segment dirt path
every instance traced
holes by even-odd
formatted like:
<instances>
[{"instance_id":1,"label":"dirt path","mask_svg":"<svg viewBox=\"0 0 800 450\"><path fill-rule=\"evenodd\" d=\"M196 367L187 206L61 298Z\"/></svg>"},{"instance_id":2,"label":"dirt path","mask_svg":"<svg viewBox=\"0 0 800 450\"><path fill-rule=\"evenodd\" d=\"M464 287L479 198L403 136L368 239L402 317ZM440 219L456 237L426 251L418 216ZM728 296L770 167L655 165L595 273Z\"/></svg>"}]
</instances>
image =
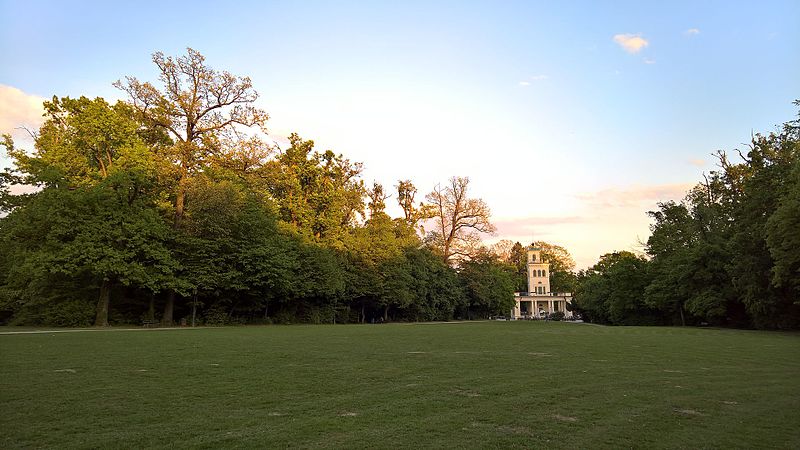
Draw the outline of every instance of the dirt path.
<instances>
[{"instance_id":1,"label":"dirt path","mask_svg":"<svg viewBox=\"0 0 800 450\"><path fill-rule=\"evenodd\" d=\"M92 328L70 329L42 330L7 331L0 331L0 335L38 334L68 333L87 332L105 332L128 331L164 331L185 330L215 328L220 328L218 327L178 327L156 328L146 328Z\"/></svg>"}]
</instances>

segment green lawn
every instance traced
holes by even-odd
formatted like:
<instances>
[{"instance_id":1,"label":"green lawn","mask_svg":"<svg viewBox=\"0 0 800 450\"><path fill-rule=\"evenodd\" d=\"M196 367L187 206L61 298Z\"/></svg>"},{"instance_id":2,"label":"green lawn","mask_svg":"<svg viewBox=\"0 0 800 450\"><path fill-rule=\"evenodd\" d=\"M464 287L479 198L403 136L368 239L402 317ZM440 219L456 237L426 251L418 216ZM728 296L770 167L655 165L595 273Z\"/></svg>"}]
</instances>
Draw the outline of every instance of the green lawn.
<instances>
[{"instance_id":1,"label":"green lawn","mask_svg":"<svg viewBox=\"0 0 800 450\"><path fill-rule=\"evenodd\" d=\"M254 327L0 335L0 448L274 447L329 448L385 447L712 448L800 448L800 334L727 330L638 327L604 327L582 324L530 322L484 322L480 323Z\"/></svg>"}]
</instances>

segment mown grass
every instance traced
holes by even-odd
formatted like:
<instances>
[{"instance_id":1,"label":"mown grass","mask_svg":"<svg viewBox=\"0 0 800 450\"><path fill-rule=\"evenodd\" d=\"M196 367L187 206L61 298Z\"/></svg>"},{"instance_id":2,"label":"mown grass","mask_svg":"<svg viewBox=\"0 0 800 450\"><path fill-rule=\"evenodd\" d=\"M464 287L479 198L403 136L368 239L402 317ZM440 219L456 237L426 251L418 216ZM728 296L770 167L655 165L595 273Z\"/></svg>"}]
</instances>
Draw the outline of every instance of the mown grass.
<instances>
[{"instance_id":1,"label":"mown grass","mask_svg":"<svg viewBox=\"0 0 800 450\"><path fill-rule=\"evenodd\" d=\"M190 447L195 448L248 447L354 448L377 447L499 448L518 447L586 448L800 448L800 335L789 333L644 327L615 328L576 324L529 322L485 322L481 323L339 326L286 326L150 331L125 331L0 335L0 447L93 448Z\"/></svg>"}]
</instances>

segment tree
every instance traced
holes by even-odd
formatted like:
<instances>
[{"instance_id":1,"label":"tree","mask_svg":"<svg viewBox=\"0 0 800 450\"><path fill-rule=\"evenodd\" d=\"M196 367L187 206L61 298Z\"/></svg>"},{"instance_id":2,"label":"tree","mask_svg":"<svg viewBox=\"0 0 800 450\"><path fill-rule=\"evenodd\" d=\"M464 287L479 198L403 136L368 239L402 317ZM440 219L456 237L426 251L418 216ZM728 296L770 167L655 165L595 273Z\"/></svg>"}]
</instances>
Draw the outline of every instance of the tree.
<instances>
[{"instance_id":1,"label":"tree","mask_svg":"<svg viewBox=\"0 0 800 450\"><path fill-rule=\"evenodd\" d=\"M796 122L790 122L784 126L783 130L765 135L755 134L746 155L740 155L743 162L733 165L720 154L720 163L722 167L723 196L722 203L730 229L729 238L726 243L727 251L731 256L727 267L732 283L755 326L761 328L787 328L800 326L800 307L796 303L791 289L775 285L773 272L775 265L767 240L769 218L779 209L781 200L792 190L792 171L800 155L800 134Z\"/></svg>"},{"instance_id":2,"label":"tree","mask_svg":"<svg viewBox=\"0 0 800 450\"><path fill-rule=\"evenodd\" d=\"M772 272L772 282L774 286L785 289L793 294L795 305L800 299L800 231L800 179L800 159L795 164L786 192L779 201L779 206L767 221L767 242L770 253L774 261L774 266Z\"/></svg>"},{"instance_id":3,"label":"tree","mask_svg":"<svg viewBox=\"0 0 800 450\"><path fill-rule=\"evenodd\" d=\"M389 196L384 193L383 187L380 183L374 182L373 184L373 188L367 191L369 198L368 208L370 212L370 219L380 214L385 214L385 201Z\"/></svg>"},{"instance_id":4,"label":"tree","mask_svg":"<svg viewBox=\"0 0 800 450\"><path fill-rule=\"evenodd\" d=\"M99 291L94 322L96 326L107 326L111 291L118 285L132 286L156 292L165 286L169 286L177 266L166 245L170 232L155 210L142 197L131 200L126 194L130 189L131 178L128 173L117 172L99 185L74 189L48 188L36 195L25 208L16 210L1 223L0 231L8 241L17 241L17 250L5 249L18 258L17 268L25 274L21 278L18 274L6 280L22 292L41 282L49 282L57 277L69 277L88 280ZM39 236L31 240L32 231Z\"/></svg>"},{"instance_id":5,"label":"tree","mask_svg":"<svg viewBox=\"0 0 800 450\"><path fill-rule=\"evenodd\" d=\"M462 284L457 272L426 248L406 247L405 256L409 263L411 279L409 286L413 296L412 302L408 307L408 318L412 320L452 320L455 311L464 301L465 297Z\"/></svg>"},{"instance_id":6,"label":"tree","mask_svg":"<svg viewBox=\"0 0 800 450\"><path fill-rule=\"evenodd\" d=\"M397 201L404 214L403 220L412 227L416 226L421 217L421 211L414 203L417 189L410 180L400 180L396 186L397 192Z\"/></svg>"},{"instance_id":7,"label":"tree","mask_svg":"<svg viewBox=\"0 0 800 450\"><path fill-rule=\"evenodd\" d=\"M101 98L91 100L85 97L74 99L53 97L52 101L45 102L46 120L35 139L36 151L31 155L13 148L13 143L6 141L6 145L25 183L43 187L42 191L31 195L25 209L15 210L16 214L33 222L50 241L44 246L30 239L22 239L26 257L43 265L30 266L32 272L40 271L85 277L99 287L95 324L101 327L108 324L109 297L115 285L135 286L155 292L172 282L176 264L165 246L168 236L153 203L156 197L158 172L151 150L163 142L163 135L140 133L141 124L136 121L130 107L123 103L111 106ZM26 228L12 228L8 231L13 234Z\"/></svg>"},{"instance_id":8,"label":"tree","mask_svg":"<svg viewBox=\"0 0 800 450\"><path fill-rule=\"evenodd\" d=\"M301 139L297 134L292 134L289 139L291 145L274 160L268 162L262 171L270 196L277 204L279 218L289 224L299 232L334 248L342 249L345 236L354 224L357 215L364 215L364 203L363 198L366 192L363 182L358 178L363 166L329 150L322 153L314 151L314 141Z\"/></svg>"},{"instance_id":9,"label":"tree","mask_svg":"<svg viewBox=\"0 0 800 450\"><path fill-rule=\"evenodd\" d=\"M479 233L493 233L496 229L490 222L490 209L483 200L468 197L469 177L452 177L446 186L438 185L426 197L428 211L434 225L434 230L430 232L426 239L439 253L445 263L452 263L456 260L463 260L475 255L479 248L480 238Z\"/></svg>"},{"instance_id":10,"label":"tree","mask_svg":"<svg viewBox=\"0 0 800 450\"><path fill-rule=\"evenodd\" d=\"M514 282L511 271L506 270L508 266L500 261L490 252L483 251L474 255L472 259L463 262L459 274L468 301L466 315L471 318L475 315L485 318L491 315L507 314L512 308L514 304Z\"/></svg>"},{"instance_id":11,"label":"tree","mask_svg":"<svg viewBox=\"0 0 800 450\"><path fill-rule=\"evenodd\" d=\"M153 171L155 167L151 152L164 143L167 136L143 132L130 106L122 102L110 105L102 98L89 99L84 96L74 100L68 97L60 98L54 96L51 101L44 102L46 120L35 136L35 152L30 156L22 149L15 149L12 142L8 141L7 151L14 161L16 168L23 176L19 181L28 185L77 187L96 185L111 174L120 161L129 167L135 164Z\"/></svg>"},{"instance_id":12,"label":"tree","mask_svg":"<svg viewBox=\"0 0 800 450\"><path fill-rule=\"evenodd\" d=\"M126 77L126 82L118 81L113 85L129 94L131 106L136 110L143 122L152 128L166 132L175 142L172 148L172 156L177 164L177 184L174 203L175 224L179 224L183 217L189 178L201 170L209 157L237 148L247 142L258 142L257 138L244 134L242 127L264 127L268 118L267 112L253 106L258 97L249 77L237 77L225 71L219 72L205 65L205 57L195 50L188 48L187 55L175 58L165 56L160 52L154 53L152 59L160 71L159 77L163 85L163 91L159 90L149 82L142 83L136 77Z\"/></svg>"},{"instance_id":13,"label":"tree","mask_svg":"<svg viewBox=\"0 0 800 450\"><path fill-rule=\"evenodd\" d=\"M632 325L657 324L661 322L661 318L657 312L644 303L642 294L649 283L648 261L643 257L627 251L604 254L598 263L588 270L579 272L575 298L577 309L587 320L598 323L608 323L618 325Z\"/></svg>"},{"instance_id":14,"label":"tree","mask_svg":"<svg viewBox=\"0 0 800 450\"><path fill-rule=\"evenodd\" d=\"M528 290L527 275L527 252L518 241L515 243L507 239L503 239L494 244L490 247L489 252L495 255L496 259L501 262L506 266L506 270L510 273L514 284L514 290L517 292L524 292Z\"/></svg>"},{"instance_id":15,"label":"tree","mask_svg":"<svg viewBox=\"0 0 800 450\"><path fill-rule=\"evenodd\" d=\"M511 240L503 239L491 245L490 250L501 262L511 263L512 251L514 244Z\"/></svg>"}]
</instances>

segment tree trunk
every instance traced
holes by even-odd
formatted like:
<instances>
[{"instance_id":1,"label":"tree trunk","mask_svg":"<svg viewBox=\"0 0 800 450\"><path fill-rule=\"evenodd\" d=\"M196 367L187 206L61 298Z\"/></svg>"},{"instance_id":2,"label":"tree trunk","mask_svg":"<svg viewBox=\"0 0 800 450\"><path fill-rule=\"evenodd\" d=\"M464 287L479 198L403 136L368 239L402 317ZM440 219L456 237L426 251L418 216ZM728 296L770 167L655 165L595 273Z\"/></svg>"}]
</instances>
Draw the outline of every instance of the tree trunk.
<instances>
[{"instance_id":1,"label":"tree trunk","mask_svg":"<svg viewBox=\"0 0 800 450\"><path fill-rule=\"evenodd\" d=\"M108 326L108 315L111 286L111 282L107 280L103 280L102 284L101 284L99 297L97 305L96 313L95 326L102 327Z\"/></svg>"},{"instance_id":2,"label":"tree trunk","mask_svg":"<svg viewBox=\"0 0 800 450\"><path fill-rule=\"evenodd\" d=\"M155 321L155 294L151 293L147 315L147 319L151 321Z\"/></svg>"},{"instance_id":3,"label":"tree trunk","mask_svg":"<svg viewBox=\"0 0 800 450\"><path fill-rule=\"evenodd\" d=\"M173 315L175 295L175 291L170 291L168 295L161 321L163 326L173 326Z\"/></svg>"},{"instance_id":4,"label":"tree trunk","mask_svg":"<svg viewBox=\"0 0 800 450\"><path fill-rule=\"evenodd\" d=\"M360 317L360 323L364 324L365 322L365 305L362 300L362 305Z\"/></svg>"},{"instance_id":5,"label":"tree trunk","mask_svg":"<svg viewBox=\"0 0 800 450\"><path fill-rule=\"evenodd\" d=\"M388 317L389 305L384 306L383 321L384 323L388 322Z\"/></svg>"},{"instance_id":6,"label":"tree trunk","mask_svg":"<svg viewBox=\"0 0 800 450\"><path fill-rule=\"evenodd\" d=\"M179 228L184 212L185 195L184 180L182 179L179 183L178 190L176 194L175 210L174 223L174 228Z\"/></svg>"},{"instance_id":7,"label":"tree trunk","mask_svg":"<svg viewBox=\"0 0 800 450\"><path fill-rule=\"evenodd\" d=\"M680 314L682 326L685 326L685 321L683 309L682 303L679 307Z\"/></svg>"}]
</instances>

